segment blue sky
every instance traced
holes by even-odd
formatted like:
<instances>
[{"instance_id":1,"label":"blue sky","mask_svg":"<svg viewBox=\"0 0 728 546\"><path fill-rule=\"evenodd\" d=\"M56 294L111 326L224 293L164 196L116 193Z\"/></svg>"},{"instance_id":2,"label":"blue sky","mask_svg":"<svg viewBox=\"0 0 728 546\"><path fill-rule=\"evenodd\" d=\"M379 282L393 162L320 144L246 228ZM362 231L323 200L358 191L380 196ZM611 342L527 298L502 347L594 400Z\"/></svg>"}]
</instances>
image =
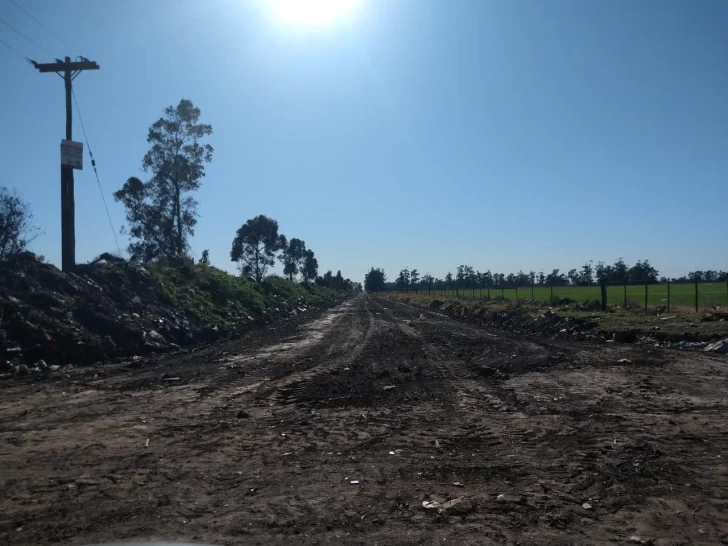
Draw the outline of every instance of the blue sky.
<instances>
[{"instance_id":1,"label":"blue sky","mask_svg":"<svg viewBox=\"0 0 728 546\"><path fill-rule=\"evenodd\" d=\"M275 17L263 0L147 1L15 0L67 42L62 44L7 0L0 0L0 16L54 55L50 56L0 23L0 39L41 63L56 57L82 55L99 62L102 70L80 74L74 85L116 230L124 223L124 210L110 195L131 175L139 176L147 130L167 106L189 97L202 111L202 120L213 125L214 158L200 193L199 224L191 246L198 255L208 247L213 264L234 271L228 255L234 233L246 219L262 213L276 218L287 237L301 237L316 252L322 272L330 268L359 281L370 266L384 267L391 279L405 265L440 277L462 263L494 271L569 269L590 260L650 259L663 275L675 276L697 269L727 269L728 197L728 1L651 0L364 0L347 18L325 26L301 27ZM53 262L60 263L59 142L65 131L63 82L53 74L39 74L18 55L0 43L3 115L0 132L5 185L16 188L30 203L44 234L32 247ZM91 168L76 173L77 259L83 261L116 248ZM83 138L76 120L73 137Z\"/></svg>"}]
</instances>

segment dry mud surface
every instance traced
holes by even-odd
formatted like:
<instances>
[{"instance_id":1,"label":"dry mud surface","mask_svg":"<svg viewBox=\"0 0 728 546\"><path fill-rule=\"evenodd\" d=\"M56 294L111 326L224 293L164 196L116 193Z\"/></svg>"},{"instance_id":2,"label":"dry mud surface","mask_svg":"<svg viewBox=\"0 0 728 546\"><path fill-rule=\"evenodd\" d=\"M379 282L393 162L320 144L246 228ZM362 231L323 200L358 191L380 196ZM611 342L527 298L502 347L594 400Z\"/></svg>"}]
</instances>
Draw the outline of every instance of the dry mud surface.
<instances>
[{"instance_id":1,"label":"dry mud surface","mask_svg":"<svg viewBox=\"0 0 728 546\"><path fill-rule=\"evenodd\" d=\"M66 377L0 381L0 544L83 544L135 539L184 540L217 544L522 544L718 544L728 539L727 358L644 347L543 340L470 326L402 304L361 296L330 310L289 321L274 330L153 361L78 369Z\"/></svg>"}]
</instances>

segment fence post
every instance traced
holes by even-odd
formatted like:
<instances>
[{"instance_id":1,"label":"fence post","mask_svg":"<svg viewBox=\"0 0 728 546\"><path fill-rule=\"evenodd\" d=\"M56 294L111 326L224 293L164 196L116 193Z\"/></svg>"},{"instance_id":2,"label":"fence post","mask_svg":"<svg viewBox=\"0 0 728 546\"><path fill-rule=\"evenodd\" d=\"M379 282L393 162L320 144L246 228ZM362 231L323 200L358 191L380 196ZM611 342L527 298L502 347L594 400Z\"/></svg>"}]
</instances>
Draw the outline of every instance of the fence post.
<instances>
[{"instance_id":1,"label":"fence post","mask_svg":"<svg viewBox=\"0 0 728 546\"><path fill-rule=\"evenodd\" d=\"M625 281L624 288L624 301L623 305L626 310L627 306L627 284Z\"/></svg>"},{"instance_id":2,"label":"fence post","mask_svg":"<svg viewBox=\"0 0 728 546\"><path fill-rule=\"evenodd\" d=\"M697 314L698 310L698 304L699 306L698 299L698 282L696 279L695 284L695 311Z\"/></svg>"},{"instance_id":3,"label":"fence post","mask_svg":"<svg viewBox=\"0 0 728 546\"><path fill-rule=\"evenodd\" d=\"M554 296L553 295L553 283L551 283L550 286L550 301L552 301Z\"/></svg>"},{"instance_id":4,"label":"fence post","mask_svg":"<svg viewBox=\"0 0 728 546\"><path fill-rule=\"evenodd\" d=\"M670 279L668 277L667 279L667 313L671 312L670 311L670 307L671 291Z\"/></svg>"},{"instance_id":5,"label":"fence post","mask_svg":"<svg viewBox=\"0 0 728 546\"><path fill-rule=\"evenodd\" d=\"M533 301L535 301L534 288L534 286L535 282L532 282L531 290L532 300Z\"/></svg>"},{"instance_id":6,"label":"fence post","mask_svg":"<svg viewBox=\"0 0 728 546\"><path fill-rule=\"evenodd\" d=\"M518 290L518 286L516 284L515 288L516 300L517 303L519 301Z\"/></svg>"},{"instance_id":7,"label":"fence post","mask_svg":"<svg viewBox=\"0 0 728 546\"><path fill-rule=\"evenodd\" d=\"M487 299L490 300L491 298L491 288L492 287L488 286Z\"/></svg>"},{"instance_id":8,"label":"fence post","mask_svg":"<svg viewBox=\"0 0 728 546\"><path fill-rule=\"evenodd\" d=\"M501 287L502 294L502 298L505 299L504 293L504 289L505 288Z\"/></svg>"},{"instance_id":9,"label":"fence post","mask_svg":"<svg viewBox=\"0 0 728 546\"><path fill-rule=\"evenodd\" d=\"M649 284L645 283L645 288L644 307L644 313L647 314L648 300L648 285Z\"/></svg>"},{"instance_id":10,"label":"fence post","mask_svg":"<svg viewBox=\"0 0 728 546\"><path fill-rule=\"evenodd\" d=\"M601 302L602 310L606 312L607 304L607 291L606 282L603 278L600 283L601 293Z\"/></svg>"}]
</instances>

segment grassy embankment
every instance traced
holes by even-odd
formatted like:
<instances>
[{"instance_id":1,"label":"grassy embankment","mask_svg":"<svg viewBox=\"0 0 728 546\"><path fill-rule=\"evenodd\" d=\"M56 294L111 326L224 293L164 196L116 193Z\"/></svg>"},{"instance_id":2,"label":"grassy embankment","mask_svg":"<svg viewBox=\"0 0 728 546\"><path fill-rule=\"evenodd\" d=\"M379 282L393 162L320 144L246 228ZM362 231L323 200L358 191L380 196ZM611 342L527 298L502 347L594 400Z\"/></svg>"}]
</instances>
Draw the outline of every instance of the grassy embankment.
<instances>
[{"instance_id":1,"label":"grassy embankment","mask_svg":"<svg viewBox=\"0 0 728 546\"><path fill-rule=\"evenodd\" d=\"M171 304L202 322L210 324L228 325L234 321L234 317L247 313L256 315L275 310L296 299L304 297L307 306L316 306L345 297L346 293L325 287L313 286L308 287L279 277L269 277L259 284L208 265L195 265L176 267L156 264L149 267L152 278L157 282L164 296Z\"/></svg>"}]
</instances>

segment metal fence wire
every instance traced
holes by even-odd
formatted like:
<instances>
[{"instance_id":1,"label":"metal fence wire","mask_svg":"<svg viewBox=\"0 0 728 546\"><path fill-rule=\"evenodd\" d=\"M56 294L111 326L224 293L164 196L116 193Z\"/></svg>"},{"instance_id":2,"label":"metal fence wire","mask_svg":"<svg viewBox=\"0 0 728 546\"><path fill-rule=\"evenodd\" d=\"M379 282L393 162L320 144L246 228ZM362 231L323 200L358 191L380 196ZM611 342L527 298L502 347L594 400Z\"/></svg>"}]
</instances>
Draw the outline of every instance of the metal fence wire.
<instances>
[{"instance_id":1,"label":"metal fence wire","mask_svg":"<svg viewBox=\"0 0 728 546\"><path fill-rule=\"evenodd\" d=\"M471 286L455 287L419 287L410 291L458 298L490 300L499 299L511 301L531 301L547 303L592 302L596 306L622 307L636 310L653 311L698 311L708 309L728 307L728 282L673 282L666 280L665 282L655 283L632 284L608 283L603 287L599 284L587 286L559 285L555 286L539 284L523 286L477 287Z\"/></svg>"}]
</instances>

